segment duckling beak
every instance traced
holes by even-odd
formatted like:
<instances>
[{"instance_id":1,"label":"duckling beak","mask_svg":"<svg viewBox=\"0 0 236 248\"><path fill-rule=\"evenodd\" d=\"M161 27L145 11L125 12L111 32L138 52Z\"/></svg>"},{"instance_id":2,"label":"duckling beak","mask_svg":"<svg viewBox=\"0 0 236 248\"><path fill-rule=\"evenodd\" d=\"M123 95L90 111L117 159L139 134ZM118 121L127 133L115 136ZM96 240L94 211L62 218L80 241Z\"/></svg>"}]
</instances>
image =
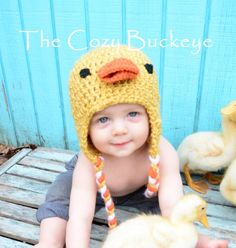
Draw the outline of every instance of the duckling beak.
<instances>
[{"instance_id":1,"label":"duckling beak","mask_svg":"<svg viewBox=\"0 0 236 248\"><path fill-rule=\"evenodd\" d=\"M200 220L199 220L201 224L202 222L203 226L206 226L204 227L209 228L209 225L207 217L205 213L200 217Z\"/></svg>"},{"instance_id":2,"label":"duckling beak","mask_svg":"<svg viewBox=\"0 0 236 248\"><path fill-rule=\"evenodd\" d=\"M120 81L132 79L135 79L139 73L139 69L138 68L131 60L123 58L117 58L119 59L114 59L114 60L108 63L101 67L99 71L98 70L98 75L101 80L107 83L114 83Z\"/></svg>"}]
</instances>

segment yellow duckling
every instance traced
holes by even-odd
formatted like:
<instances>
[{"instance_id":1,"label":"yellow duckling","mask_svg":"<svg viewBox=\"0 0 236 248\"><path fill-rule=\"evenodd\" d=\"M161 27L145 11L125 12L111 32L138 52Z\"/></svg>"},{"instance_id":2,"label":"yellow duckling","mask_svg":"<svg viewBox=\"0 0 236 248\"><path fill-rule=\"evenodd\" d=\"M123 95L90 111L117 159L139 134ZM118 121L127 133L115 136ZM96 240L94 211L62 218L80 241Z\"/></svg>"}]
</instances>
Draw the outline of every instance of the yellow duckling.
<instances>
[{"instance_id":1,"label":"yellow duckling","mask_svg":"<svg viewBox=\"0 0 236 248\"><path fill-rule=\"evenodd\" d=\"M232 203L232 204L236 206L236 179L235 181L236 175L236 159L235 159L228 168L220 185L220 191L222 195L223 195L225 199Z\"/></svg>"},{"instance_id":2,"label":"yellow duckling","mask_svg":"<svg viewBox=\"0 0 236 248\"><path fill-rule=\"evenodd\" d=\"M178 149L178 153L180 161L180 166L182 171L184 172L187 183L191 188L201 193L205 193L208 188L207 184L202 180L196 181L194 182L191 177L190 172L193 172L199 174L205 174L204 178L207 178L208 181L213 184L219 184L222 178L223 177L215 176L210 173L217 171L228 166L236 156L236 101L233 101L227 106L221 109L222 119L222 132L198 132L193 134L186 137L180 145Z\"/></svg>"},{"instance_id":3,"label":"yellow duckling","mask_svg":"<svg viewBox=\"0 0 236 248\"><path fill-rule=\"evenodd\" d=\"M170 218L162 217L158 215L142 215L126 221L121 224L116 228L110 231L103 245L103 248L154 248L158 247L167 248L194 248L198 239L198 234L193 222L198 221L202 223L206 227L208 227L208 221L206 215L206 203L200 196L193 194L188 194L183 197L174 207Z\"/></svg>"}]
</instances>

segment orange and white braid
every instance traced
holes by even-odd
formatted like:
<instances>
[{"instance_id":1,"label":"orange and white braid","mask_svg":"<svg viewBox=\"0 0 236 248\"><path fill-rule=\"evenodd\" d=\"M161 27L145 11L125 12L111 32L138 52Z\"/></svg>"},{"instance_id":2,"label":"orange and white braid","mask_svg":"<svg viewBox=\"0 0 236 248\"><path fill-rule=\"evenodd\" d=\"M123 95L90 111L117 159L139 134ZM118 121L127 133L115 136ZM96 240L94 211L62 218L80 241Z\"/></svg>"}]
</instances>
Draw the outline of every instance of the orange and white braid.
<instances>
[{"instance_id":1,"label":"orange and white braid","mask_svg":"<svg viewBox=\"0 0 236 248\"><path fill-rule=\"evenodd\" d=\"M97 159L97 163L95 164L96 174L96 182L98 186L98 190L100 193L104 201L106 210L108 217L108 224L111 229L117 226L117 220L115 216L115 208L109 189L108 189L106 184L105 175L103 171L102 170L104 166L104 160L102 157L98 157Z\"/></svg>"},{"instance_id":2,"label":"orange and white braid","mask_svg":"<svg viewBox=\"0 0 236 248\"><path fill-rule=\"evenodd\" d=\"M147 188L144 194L148 198L150 198L156 195L159 187L160 181L160 174L159 170L160 156L158 155L154 158L150 156L149 155L150 162L151 160L151 165L149 170L148 183Z\"/></svg>"}]
</instances>

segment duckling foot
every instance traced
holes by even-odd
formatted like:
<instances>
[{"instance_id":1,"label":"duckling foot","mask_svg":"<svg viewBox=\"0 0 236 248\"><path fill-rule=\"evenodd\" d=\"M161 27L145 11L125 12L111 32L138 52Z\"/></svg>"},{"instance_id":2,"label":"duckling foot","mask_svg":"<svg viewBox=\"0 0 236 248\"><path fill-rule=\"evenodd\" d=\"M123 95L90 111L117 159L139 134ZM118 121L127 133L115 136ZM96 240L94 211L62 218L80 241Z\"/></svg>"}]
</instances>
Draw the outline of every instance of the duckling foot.
<instances>
[{"instance_id":1,"label":"duckling foot","mask_svg":"<svg viewBox=\"0 0 236 248\"><path fill-rule=\"evenodd\" d=\"M187 183L189 187L198 192L201 193L205 194L207 192L208 188L208 186L206 182L204 182L204 178L197 181L193 181L191 177L189 169L187 165L186 164L183 168L183 172L184 172Z\"/></svg>"},{"instance_id":2,"label":"duckling foot","mask_svg":"<svg viewBox=\"0 0 236 248\"><path fill-rule=\"evenodd\" d=\"M223 178L223 175L215 175L212 173L209 172L205 174L205 178L206 178L208 182L214 185L219 185L221 182Z\"/></svg>"},{"instance_id":3,"label":"duckling foot","mask_svg":"<svg viewBox=\"0 0 236 248\"><path fill-rule=\"evenodd\" d=\"M205 194L207 193L209 187L208 186L206 182L205 183L203 179L201 179L197 181L193 181L190 183L188 183L189 187L196 191L200 193Z\"/></svg>"}]
</instances>

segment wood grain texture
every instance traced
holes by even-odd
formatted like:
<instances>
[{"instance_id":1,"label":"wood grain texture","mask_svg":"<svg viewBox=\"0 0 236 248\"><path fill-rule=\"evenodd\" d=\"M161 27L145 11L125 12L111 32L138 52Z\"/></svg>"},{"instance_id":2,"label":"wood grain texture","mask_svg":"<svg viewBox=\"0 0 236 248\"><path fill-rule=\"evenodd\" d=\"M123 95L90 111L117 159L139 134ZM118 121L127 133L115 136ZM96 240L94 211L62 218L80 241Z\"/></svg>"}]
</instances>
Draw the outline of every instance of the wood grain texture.
<instances>
[{"instance_id":1,"label":"wood grain texture","mask_svg":"<svg viewBox=\"0 0 236 248\"><path fill-rule=\"evenodd\" d=\"M39 226L35 216L36 210L43 201L47 190L55 176L61 172L64 165L76 152L60 149L40 148L40 147L35 150L27 153L19 161L19 156L15 155L12 160L16 163L7 169L4 174L0 177L0 241L4 246L8 248L11 243L13 247L28 247L21 242L26 242L32 245L38 242ZM230 248L236 248L236 208L224 199L220 194L218 186L213 186L203 197L208 203L207 213L210 226L207 230L197 223L197 228L200 232L208 235L214 238L226 239L230 241ZM108 229L106 224L107 222L106 212L103 207L99 212L96 213L92 227L90 246L94 248L100 247L107 234ZM139 212L135 209L127 207L117 207L116 212L119 222L125 221L127 219L135 217ZM186 193L193 191L185 185L184 189ZM60 167L59 171L56 167Z\"/></svg>"},{"instance_id":2,"label":"wood grain texture","mask_svg":"<svg viewBox=\"0 0 236 248\"><path fill-rule=\"evenodd\" d=\"M36 209L30 208L32 207L27 207L20 205L7 202L3 201L0 200L0 210L1 208L0 216L5 217L11 219L18 220L27 223L35 225L39 225L39 224L36 219Z\"/></svg>"},{"instance_id":3,"label":"wood grain texture","mask_svg":"<svg viewBox=\"0 0 236 248\"><path fill-rule=\"evenodd\" d=\"M37 226L19 221L3 217L0 216L0 224L1 222L0 229L0 235L6 236L7 237L18 240L22 240L23 242L27 242L33 244L34 244L37 242L39 235L39 226Z\"/></svg>"},{"instance_id":4,"label":"wood grain texture","mask_svg":"<svg viewBox=\"0 0 236 248\"><path fill-rule=\"evenodd\" d=\"M1 200L18 204L31 207L36 208L44 201L45 197L45 193L41 193L30 191L32 190L27 190L5 185L1 183L0 186L0 192L1 192L0 196L0 200Z\"/></svg>"},{"instance_id":5,"label":"wood grain texture","mask_svg":"<svg viewBox=\"0 0 236 248\"><path fill-rule=\"evenodd\" d=\"M235 81L236 77L236 58L234 50L236 39L235 27L236 23L236 2L232 0L226 1L218 1L208 0L200 1L172 0L153 1L118 0L112 1L104 0L100 1L92 0L47 1L43 0L36 3L25 0L17 1L11 0L2 2L0 12L0 80L0 143L19 145L27 143L32 143L45 146L78 150L79 145L72 117L68 95L68 80L71 69L78 58L90 49L100 45L117 43L140 47L151 59L159 76L159 85L161 97L161 105L163 125L163 134L177 147L183 138L194 131L203 130L220 130L220 108L236 97ZM27 50L26 34L18 32L22 30L35 31L30 34L30 46ZM203 41L208 38L212 40L212 47L207 48L203 46ZM129 38L128 34L131 30L135 31L138 37ZM177 43L179 47L171 46L171 39ZM167 39L164 43L166 47L160 45L161 39ZM184 45L180 47L180 42L187 41Z\"/></svg>"},{"instance_id":6,"label":"wood grain texture","mask_svg":"<svg viewBox=\"0 0 236 248\"><path fill-rule=\"evenodd\" d=\"M2 236L0 236L0 243L2 248L28 248L33 246L28 244L27 244L23 242L14 240L9 238L6 238Z\"/></svg>"},{"instance_id":7,"label":"wood grain texture","mask_svg":"<svg viewBox=\"0 0 236 248\"><path fill-rule=\"evenodd\" d=\"M53 160L51 161L67 162L76 154L76 152L68 150L53 148L42 147L38 147L38 148L31 152L29 155L34 157L48 159Z\"/></svg>"},{"instance_id":8,"label":"wood grain texture","mask_svg":"<svg viewBox=\"0 0 236 248\"><path fill-rule=\"evenodd\" d=\"M42 169L55 172L61 172L65 171L65 164L62 162L55 161L48 159L37 157L27 156L17 163L29 167Z\"/></svg>"},{"instance_id":9,"label":"wood grain texture","mask_svg":"<svg viewBox=\"0 0 236 248\"><path fill-rule=\"evenodd\" d=\"M29 178L30 179L34 179L39 181L52 183L55 180L58 173L52 172L51 171L45 172L44 170L33 168L28 168L25 166L20 165L16 164L14 167L9 170L8 170L7 174L13 175L21 177Z\"/></svg>"},{"instance_id":10,"label":"wood grain texture","mask_svg":"<svg viewBox=\"0 0 236 248\"><path fill-rule=\"evenodd\" d=\"M1 143L6 144L10 142L16 144L17 144L17 139L15 127L13 121L13 116L11 103L9 100L9 94L8 89L6 85L6 77L5 66L2 59L1 48L0 50L0 107L1 111L0 120L0 137ZM1 43L2 39L0 39L0 47L1 47ZM3 15L0 15L0 23L1 21L1 16Z\"/></svg>"},{"instance_id":11,"label":"wood grain texture","mask_svg":"<svg viewBox=\"0 0 236 248\"><path fill-rule=\"evenodd\" d=\"M31 150L32 149L22 149L21 151L16 154L16 155L9 159L3 164L1 165L0 170L0 175L1 175L8 170L15 164L28 154Z\"/></svg>"},{"instance_id":12,"label":"wood grain texture","mask_svg":"<svg viewBox=\"0 0 236 248\"><path fill-rule=\"evenodd\" d=\"M18 3L17 1L9 1L1 4L1 19L0 23L1 49L2 62L4 70L4 76L0 80L3 84L5 89L10 113L10 129L12 125L14 129L8 138L8 143L16 145L31 143L39 143L39 133L35 116L35 106L33 102L32 90L31 86L33 81L30 78L30 71L29 64L27 60L27 54L25 50L24 41L22 36L18 31L23 29L21 19ZM1 111L6 111L6 108L1 107ZM5 126L3 119L1 125ZM9 135L7 131L4 135ZM11 139L14 135L14 138L11 142Z\"/></svg>"},{"instance_id":13,"label":"wood grain texture","mask_svg":"<svg viewBox=\"0 0 236 248\"><path fill-rule=\"evenodd\" d=\"M216 4L212 0L211 10L211 14L209 22L209 35L214 41L212 48L207 50L206 53L205 69L204 73L203 86L201 98L201 102L199 108L198 130L219 130L221 120L220 109L227 104L232 100L236 98L236 88L235 84L236 70L236 56L235 52L236 34L235 26L236 24L236 3L233 1L221 1Z\"/></svg>"}]
</instances>

